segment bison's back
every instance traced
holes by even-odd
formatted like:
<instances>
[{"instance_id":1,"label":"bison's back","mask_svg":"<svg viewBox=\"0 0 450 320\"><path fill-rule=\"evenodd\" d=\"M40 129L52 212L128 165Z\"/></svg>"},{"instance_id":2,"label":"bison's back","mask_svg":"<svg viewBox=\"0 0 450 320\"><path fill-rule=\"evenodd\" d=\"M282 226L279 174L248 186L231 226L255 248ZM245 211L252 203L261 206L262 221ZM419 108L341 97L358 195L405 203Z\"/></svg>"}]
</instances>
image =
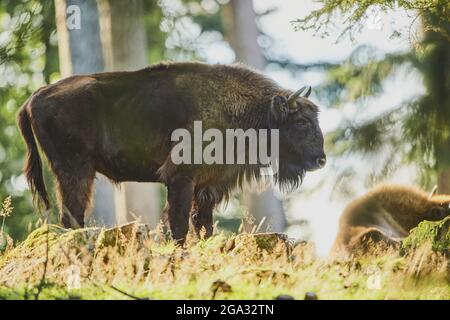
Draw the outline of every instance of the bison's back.
<instances>
[{"instance_id":1,"label":"bison's back","mask_svg":"<svg viewBox=\"0 0 450 320\"><path fill-rule=\"evenodd\" d=\"M42 88L35 93L25 107L30 116L34 131L38 140L54 169L69 170L71 166L77 167L79 163L85 163L116 181L153 181L157 178L154 173L158 167L158 161L154 160L161 154L161 161L165 157L162 143L167 142L167 136L151 123L157 122L161 128L164 124L155 110L164 110L163 106L158 106L153 99L146 98L148 83L140 81L142 72L123 72L119 73L106 73L97 75L75 76L64 79L56 83Z\"/></svg>"}]
</instances>

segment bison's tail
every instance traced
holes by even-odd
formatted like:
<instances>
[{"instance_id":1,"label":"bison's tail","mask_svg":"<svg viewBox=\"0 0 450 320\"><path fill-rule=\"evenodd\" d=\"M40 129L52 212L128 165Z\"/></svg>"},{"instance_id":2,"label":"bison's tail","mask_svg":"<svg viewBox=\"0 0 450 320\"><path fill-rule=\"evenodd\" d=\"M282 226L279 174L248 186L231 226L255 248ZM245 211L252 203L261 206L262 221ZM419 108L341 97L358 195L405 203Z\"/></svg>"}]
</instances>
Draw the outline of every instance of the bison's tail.
<instances>
[{"instance_id":1,"label":"bison's tail","mask_svg":"<svg viewBox=\"0 0 450 320\"><path fill-rule=\"evenodd\" d=\"M29 114L27 108L28 100L18 113L17 122L27 146L27 157L24 169L25 174L32 193L35 198L36 192L48 211L50 204L44 181L42 169L42 165L33 131L31 125Z\"/></svg>"}]
</instances>

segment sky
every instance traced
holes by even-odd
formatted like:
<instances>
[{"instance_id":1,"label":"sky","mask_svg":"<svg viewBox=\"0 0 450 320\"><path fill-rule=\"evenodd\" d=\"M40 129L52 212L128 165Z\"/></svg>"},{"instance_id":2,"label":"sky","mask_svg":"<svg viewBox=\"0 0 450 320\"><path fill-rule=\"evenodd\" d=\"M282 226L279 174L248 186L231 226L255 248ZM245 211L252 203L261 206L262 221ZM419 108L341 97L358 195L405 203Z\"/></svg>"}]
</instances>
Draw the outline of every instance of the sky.
<instances>
[{"instance_id":1,"label":"sky","mask_svg":"<svg viewBox=\"0 0 450 320\"><path fill-rule=\"evenodd\" d=\"M272 8L277 8L274 12L260 19L259 24L262 31L274 40L270 50L297 63L307 63L323 61L335 62L344 59L360 44L370 45L385 53L407 50L410 44L408 39L404 37L390 39L390 35L396 30L404 31L409 29L413 18L403 11L397 11L388 15L373 11L360 34L356 34L353 41L346 37L336 44L339 28L328 37L322 38L314 35L313 31L295 31L290 21L303 17L319 6L311 0L285 0L281 1L271 0L254 0L255 12L263 12ZM311 240L315 242L318 254L324 256L328 253L336 235L339 217L349 199L333 196L334 180L334 173L330 167L307 174L303 184L298 192L288 195L279 195L285 200L288 218L292 220L305 219L309 221L312 236ZM375 100L369 101L363 110L350 103L337 110L330 106L322 106L319 120L324 133L337 128L344 119L352 118L361 119L372 116L398 105L423 91L419 77L401 72L398 76L389 78L384 85L385 93ZM307 72L295 77L288 71L267 69L266 74L285 87L295 89L306 84L314 86L324 80L324 75L317 72ZM207 61L229 63L234 58L225 45L210 46L205 52ZM361 178L376 165L356 157L350 157L344 161L352 164L357 171L362 173ZM412 183L415 177L413 168L403 168L389 179L398 183ZM305 230L297 226L292 226L286 231L290 237L301 239ZM362 180L356 188L358 196L367 190ZM314 93L310 98L314 100Z\"/></svg>"}]
</instances>

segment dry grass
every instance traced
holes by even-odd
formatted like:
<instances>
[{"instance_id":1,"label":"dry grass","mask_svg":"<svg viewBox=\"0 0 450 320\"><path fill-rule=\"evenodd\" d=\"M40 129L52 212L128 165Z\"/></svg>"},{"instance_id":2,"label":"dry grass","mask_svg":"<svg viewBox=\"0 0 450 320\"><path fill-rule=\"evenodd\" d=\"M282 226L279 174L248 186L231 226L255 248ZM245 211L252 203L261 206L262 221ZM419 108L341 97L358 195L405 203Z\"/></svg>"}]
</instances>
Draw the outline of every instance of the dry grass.
<instances>
[{"instance_id":1,"label":"dry grass","mask_svg":"<svg viewBox=\"0 0 450 320\"><path fill-rule=\"evenodd\" d=\"M422 248L428 254L418 254L418 249L404 257L395 251L346 261L329 261L318 259L314 254L314 248L309 244L294 245L274 235L264 236L245 235L229 236L220 233L207 240L190 241L185 248L176 247L173 242L167 242L161 232L147 232L144 226L134 223L119 230L106 231L96 228L68 231L54 225L44 226L36 230L23 242L0 255L0 298L21 299L67 299L71 298L96 299L272 299L283 293L302 300L307 292L315 292L320 299L450 299L450 290L448 260L444 255Z\"/></svg>"}]
</instances>

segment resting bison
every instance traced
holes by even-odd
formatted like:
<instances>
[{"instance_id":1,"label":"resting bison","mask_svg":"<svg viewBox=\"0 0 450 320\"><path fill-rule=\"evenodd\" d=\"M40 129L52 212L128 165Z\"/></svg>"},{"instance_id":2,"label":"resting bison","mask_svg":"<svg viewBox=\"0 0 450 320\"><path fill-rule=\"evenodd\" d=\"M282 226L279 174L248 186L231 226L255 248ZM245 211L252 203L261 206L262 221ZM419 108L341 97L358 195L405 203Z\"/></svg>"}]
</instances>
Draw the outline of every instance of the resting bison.
<instances>
[{"instance_id":1,"label":"resting bison","mask_svg":"<svg viewBox=\"0 0 450 320\"><path fill-rule=\"evenodd\" d=\"M429 195L417 188L394 185L383 185L374 189L365 195L352 201L345 209L341 217L338 234L331 252L332 256L339 258L347 258L354 254L358 255L370 252L373 245L378 244L388 247L398 245L400 239L406 237L411 229L415 227L424 220L437 221L442 219L449 215L450 195Z\"/></svg>"},{"instance_id":2,"label":"resting bison","mask_svg":"<svg viewBox=\"0 0 450 320\"><path fill-rule=\"evenodd\" d=\"M163 182L168 188L168 217L172 236L182 243L188 231L190 211L197 233L204 226L208 237L212 232L212 210L234 187L239 186L244 178L258 178L259 165L174 165L170 156L174 144L171 140L171 133L178 128L192 129L194 120L201 120L204 128L232 128L279 129L279 171L275 178L283 186L297 186L306 171L321 168L325 163L322 133L318 125L318 107L307 99L310 90L302 97L299 91L293 93L280 87L262 75L239 65L210 65L198 63L163 63L133 72L103 73L70 77L37 90L23 106L18 115L18 123L28 148L28 158L24 169L33 194L37 194L48 209L49 201L42 175L41 162L35 140L39 143L48 160L57 182L61 220L65 227L84 226L84 218L91 198L93 181L96 172L101 173L113 181Z\"/></svg>"}]
</instances>

